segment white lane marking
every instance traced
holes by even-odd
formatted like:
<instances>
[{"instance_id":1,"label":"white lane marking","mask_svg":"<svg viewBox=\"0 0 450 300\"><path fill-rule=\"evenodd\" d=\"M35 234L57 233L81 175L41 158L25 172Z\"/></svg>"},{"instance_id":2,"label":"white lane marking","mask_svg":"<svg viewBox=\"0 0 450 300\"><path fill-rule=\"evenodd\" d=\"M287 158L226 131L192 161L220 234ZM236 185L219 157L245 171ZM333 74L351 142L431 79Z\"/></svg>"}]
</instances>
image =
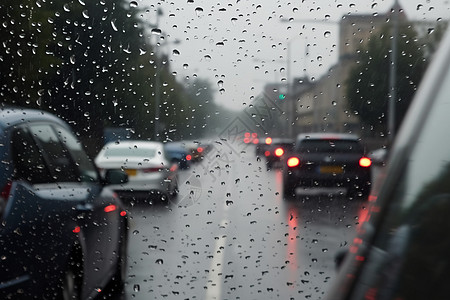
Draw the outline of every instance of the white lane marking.
<instances>
[{"instance_id":1,"label":"white lane marking","mask_svg":"<svg viewBox=\"0 0 450 300\"><path fill-rule=\"evenodd\" d=\"M209 270L207 285L207 291L205 297L206 300L221 299L222 285L223 276L222 273L224 260L224 256L226 240L226 235L218 237L215 243L214 252L213 256ZM226 220L223 220L220 225L220 227L226 227L230 223Z\"/></svg>"}]
</instances>

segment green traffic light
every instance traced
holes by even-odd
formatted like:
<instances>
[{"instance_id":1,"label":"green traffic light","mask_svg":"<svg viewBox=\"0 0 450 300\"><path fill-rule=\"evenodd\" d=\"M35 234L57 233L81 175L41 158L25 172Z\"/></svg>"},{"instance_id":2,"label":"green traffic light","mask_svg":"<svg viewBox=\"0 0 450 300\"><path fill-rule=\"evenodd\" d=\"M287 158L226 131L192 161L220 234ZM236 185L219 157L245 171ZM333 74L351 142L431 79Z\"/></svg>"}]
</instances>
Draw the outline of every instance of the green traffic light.
<instances>
[{"instance_id":1,"label":"green traffic light","mask_svg":"<svg viewBox=\"0 0 450 300\"><path fill-rule=\"evenodd\" d=\"M286 95L284 94L280 94L279 97L280 100L284 100L286 97Z\"/></svg>"}]
</instances>

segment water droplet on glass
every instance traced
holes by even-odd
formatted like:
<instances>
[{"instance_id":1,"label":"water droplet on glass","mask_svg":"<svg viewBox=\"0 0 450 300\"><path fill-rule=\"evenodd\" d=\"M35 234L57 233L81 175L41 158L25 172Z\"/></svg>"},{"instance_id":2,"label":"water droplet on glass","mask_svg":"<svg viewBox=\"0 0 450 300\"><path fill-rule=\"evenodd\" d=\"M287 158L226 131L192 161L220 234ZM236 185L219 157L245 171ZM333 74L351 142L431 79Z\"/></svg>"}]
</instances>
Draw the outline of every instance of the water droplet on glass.
<instances>
[{"instance_id":1,"label":"water droplet on glass","mask_svg":"<svg viewBox=\"0 0 450 300\"><path fill-rule=\"evenodd\" d=\"M139 284L135 284L133 287L133 291L135 292L139 292L140 290L140 285Z\"/></svg>"},{"instance_id":2,"label":"water droplet on glass","mask_svg":"<svg viewBox=\"0 0 450 300\"><path fill-rule=\"evenodd\" d=\"M199 7L197 7L196 6L195 11L198 17L199 16L200 16L203 11L203 8Z\"/></svg>"},{"instance_id":3,"label":"water droplet on glass","mask_svg":"<svg viewBox=\"0 0 450 300\"><path fill-rule=\"evenodd\" d=\"M188 64L183 64L183 69L186 69L190 66Z\"/></svg>"},{"instance_id":4,"label":"water droplet on glass","mask_svg":"<svg viewBox=\"0 0 450 300\"><path fill-rule=\"evenodd\" d=\"M63 5L63 8L65 12L70 12L70 7L67 3Z\"/></svg>"},{"instance_id":5,"label":"water droplet on glass","mask_svg":"<svg viewBox=\"0 0 450 300\"><path fill-rule=\"evenodd\" d=\"M116 20L117 19L112 19L111 21L111 25L114 31L118 31L118 29L115 24Z\"/></svg>"},{"instance_id":6,"label":"water droplet on glass","mask_svg":"<svg viewBox=\"0 0 450 300\"><path fill-rule=\"evenodd\" d=\"M154 262L157 264L163 264L163 259L158 259Z\"/></svg>"},{"instance_id":7,"label":"water droplet on glass","mask_svg":"<svg viewBox=\"0 0 450 300\"><path fill-rule=\"evenodd\" d=\"M138 6L138 5L137 1L131 1L130 3L130 7L133 8L139 7Z\"/></svg>"},{"instance_id":8,"label":"water droplet on glass","mask_svg":"<svg viewBox=\"0 0 450 300\"><path fill-rule=\"evenodd\" d=\"M161 35L162 31L162 30L158 28L154 28L151 30L151 34L156 35Z\"/></svg>"},{"instance_id":9,"label":"water droplet on glass","mask_svg":"<svg viewBox=\"0 0 450 300\"><path fill-rule=\"evenodd\" d=\"M84 10L82 13L83 17L87 19L89 19L89 15L87 10Z\"/></svg>"},{"instance_id":10,"label":"water droplet on glass","mask_svg":"<svg viewBox=\"0 0 450 300\"><path fill-rule=\"evenodd\" d=\"M138 230L134 230L133 233L133 235L135 235L139 234L139 231Z\"/></svg>"},{"instance_id":11,"label":"water droplet on glass","mask_svg":"<svg viewBox=\"0 0 450 300\"><path fill-rule=\"evenodd\" d=\"M180 54L179 50L175 49L172 51L172 54L176 56L180 55Z\"/></svg>"},{"instance_id":12,"label":"water droplet on glass","mask_svg":"<svg viewBox=\"0 0 450 300\"><path fill-rule=\"evenodd\" d=\"M81 5L85 6L85 2L82 0L78 0Z\"/></svg>"},{"instance_id":13,"label":"water droplet on glass","mask_svg":"<svg viewBox=\"0 0 450 300\"><path fill-rule=\"evenodd\" d=\"M329 31L325 31L324 36L326 38L330 37L331 36L331 32Z\"/></svg>"},{"instance_id":14,"label":"water droplet on glass","mask_svg":"<svg viewBox=\"0 0 450 300\"><path fill-rule=\"evenodd\" d=\"M225 93L225 89L224 88L220 88L222 89L219 89L220 94L221 94Z\"/></svg>"},{"instance_id":15,"label":"water droplet on glass","mask_svg":"<svg viewBox=\"0 0 450 300\"><path fill-rule=\"evenodd\" d=\"M221 80L220 79L217 83L217 84L219 88L223 88L223 81Z\"/></svg>"}]
</instances>

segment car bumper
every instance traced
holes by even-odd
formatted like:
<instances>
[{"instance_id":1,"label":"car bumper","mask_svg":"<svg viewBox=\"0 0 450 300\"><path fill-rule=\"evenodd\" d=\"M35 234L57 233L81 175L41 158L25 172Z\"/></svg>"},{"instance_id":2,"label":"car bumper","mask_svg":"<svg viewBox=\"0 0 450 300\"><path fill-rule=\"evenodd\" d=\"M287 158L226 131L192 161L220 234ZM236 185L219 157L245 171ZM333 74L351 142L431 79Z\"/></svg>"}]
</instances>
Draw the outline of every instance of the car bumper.
<instances>
[{"instance_id":1,"label":"car bumper","mask_svg":"<svg viewBox=\"0 0 450 300\"><path fill-rule=\"evenodd\" d=\"M357 172L345 172L338 174L334 173L330 173L324 174L317 172L304 172L301 170L292 170L287 172L284 179L286 184L291 187L297 187L301 186L310 187L353 187L356 185L366 185L370 183L371 176L370 169L366 170L361 170Z\"/></svg>"}]
</instances>

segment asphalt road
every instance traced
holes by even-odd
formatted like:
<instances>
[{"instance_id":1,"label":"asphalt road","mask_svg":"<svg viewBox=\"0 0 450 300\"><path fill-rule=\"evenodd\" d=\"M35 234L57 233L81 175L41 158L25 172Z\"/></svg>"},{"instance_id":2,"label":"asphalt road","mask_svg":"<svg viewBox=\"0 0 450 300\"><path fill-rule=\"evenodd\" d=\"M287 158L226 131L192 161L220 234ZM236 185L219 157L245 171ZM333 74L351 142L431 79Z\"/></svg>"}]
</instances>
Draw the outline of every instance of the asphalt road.
<instances>
[{"instance_id":1,"label":"asphalt road","mask_svg":"<svg viewBox=\"0 0 450 300\"><path fill-rule=\"evenodd\" d=\"M320 299L326 291L331 280L335 274L334 257L337 251L350 244L361 215L366 212L365 202L346 199L345 191L324 189L303 191L294 199L282 199L282 176L279 170L267 170L264 161L256 158L252 146L238 152L215 150L207 155L203 161L180 174L180 193L176 200L165 203L137 201L129 204L130 226L128 277L124 295L116 295L118 299Z\"/></svg>"}]
</instances>

